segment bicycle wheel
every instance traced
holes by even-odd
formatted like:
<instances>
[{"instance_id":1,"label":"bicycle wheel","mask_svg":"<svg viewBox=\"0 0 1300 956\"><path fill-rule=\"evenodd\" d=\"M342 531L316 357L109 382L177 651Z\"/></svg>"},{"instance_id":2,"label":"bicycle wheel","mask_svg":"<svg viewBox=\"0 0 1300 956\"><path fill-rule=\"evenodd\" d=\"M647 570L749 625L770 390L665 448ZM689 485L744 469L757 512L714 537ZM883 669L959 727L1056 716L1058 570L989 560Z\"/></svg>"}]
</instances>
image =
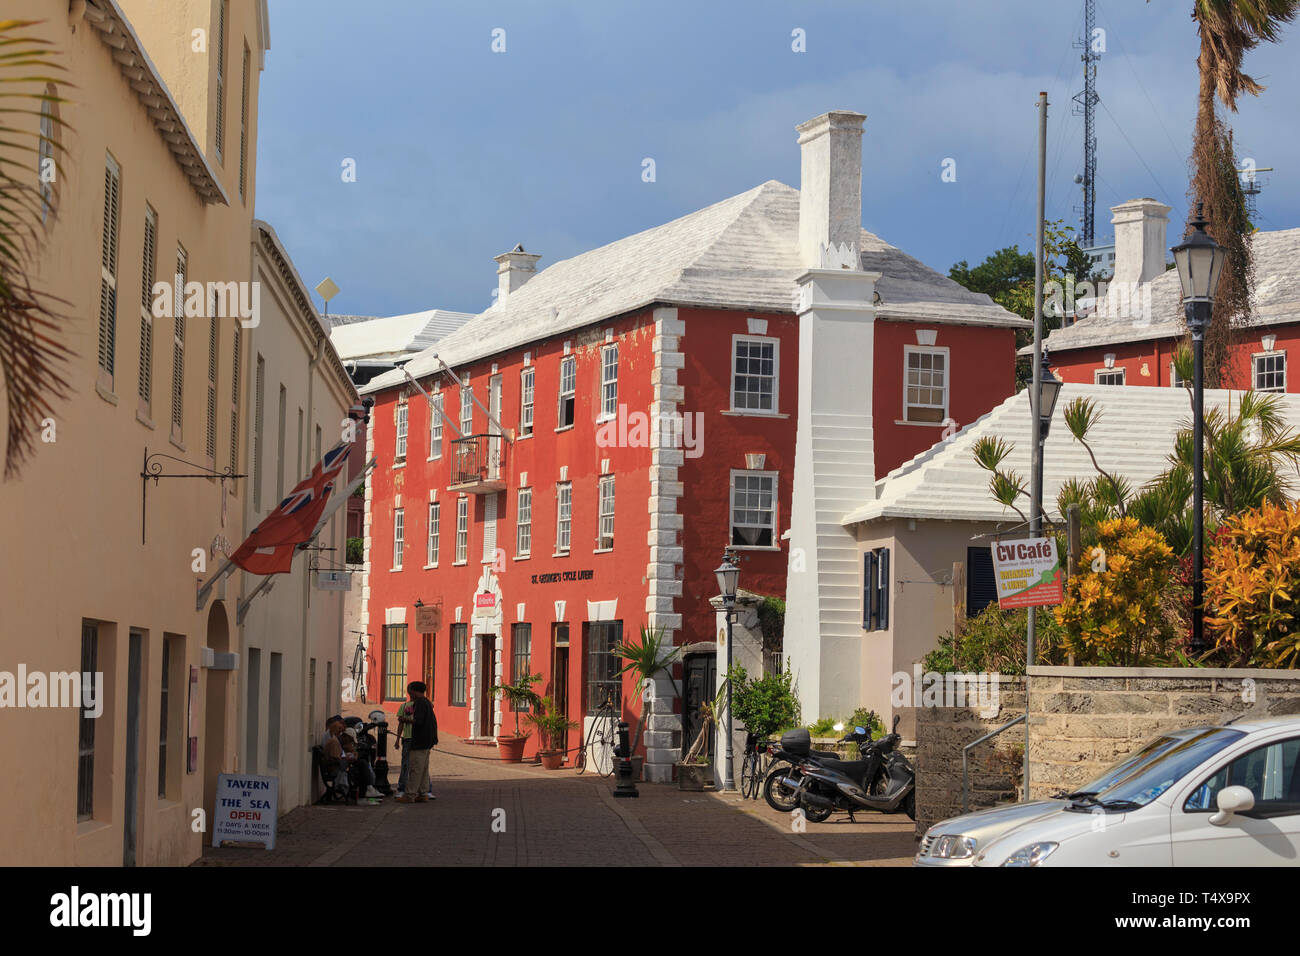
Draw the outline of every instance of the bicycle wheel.
<instances>
[{"instance_id":1,"label":"bicycle wheel","mask_svg":"<svg viewBox=\"0 0 1300 956\"><path fill-rule=\"evenodd\" d=\"M611 717L598 736L597 748L594 753L593 768L602 777L609 777L613 775L615 768L615 763L613 751L616 743L614 733L615 725Z\"/></svg>"},{"instance_id":2,"label":"bicycle wheel","mask_svg":"<svg viewBox=\"0 0 1300 956\"><path fill-rule=\"evenodd\" d=\"M759 776L760 771L757 753L746 753L742 766L740 782L740 792L743 798L753 799L758 796L760 783Z\"/></svg>"}]
</instances>

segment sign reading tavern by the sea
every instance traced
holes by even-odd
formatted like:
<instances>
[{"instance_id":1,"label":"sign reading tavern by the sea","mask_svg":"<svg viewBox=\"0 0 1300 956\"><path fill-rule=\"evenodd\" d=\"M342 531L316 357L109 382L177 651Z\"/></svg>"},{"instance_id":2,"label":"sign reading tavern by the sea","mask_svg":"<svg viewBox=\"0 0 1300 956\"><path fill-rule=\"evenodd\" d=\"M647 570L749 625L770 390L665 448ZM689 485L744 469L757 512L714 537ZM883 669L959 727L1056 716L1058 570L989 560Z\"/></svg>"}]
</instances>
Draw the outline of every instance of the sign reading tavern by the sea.
<instances>
[{"instance_id":1,"label":"sign reading tavern by the sea","mask_svg":"<svg viewBox=\"0 0 1300 956\"><path fill-rule=\"evenodd\" d=\"M1012 608L1061 604L1063 600L1063 585L1062 570L1054 539L1049 537L997 542L991 545L999 604L1003 608Z\"/></svg>"},{"instance_id":2,"label":"sign reading tavern by the sea","mask_svg":"<svg viewBox=\"0 0 1300 956\"><path fill-rule=\"evenodd\" d=\"M595 571L588 569L586 570L570 570L559 572L550 572L531 575L531 584L547 584L571 581L577 581L592 580Z\"/></svg>"},{"instance_id":3,"label":"sign reading tavern by the sea","mask_svg":"<svg viewBox=\"0 0 1300 956\"><path fill-rule=\"evenodd\" d=\"M274 848L277 828L278 777L248 775L218 774L213 842L215 846L230 844L238 845L263 844L268 851Z\"/></svg>"}]
</instances>

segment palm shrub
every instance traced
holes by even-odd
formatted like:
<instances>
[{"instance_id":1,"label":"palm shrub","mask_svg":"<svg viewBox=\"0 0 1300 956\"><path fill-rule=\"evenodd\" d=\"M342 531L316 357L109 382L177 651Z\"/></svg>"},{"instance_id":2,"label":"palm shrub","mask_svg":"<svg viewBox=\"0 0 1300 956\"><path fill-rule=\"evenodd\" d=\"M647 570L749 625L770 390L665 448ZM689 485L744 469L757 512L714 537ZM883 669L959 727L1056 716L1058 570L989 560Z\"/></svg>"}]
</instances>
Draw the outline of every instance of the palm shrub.
<instances>
[{"instance_id":1,"label":"palm shrub","mask_svg":"<svg viewBox=\"0 0 1300 956\"><path fill-rule=\"evenodd\" d=\"M542 675L539 673L522 676L514 684L499 684L491 686L488 692L492 694L500 694L511 703L515 719L515 737L528 736L520 731L519 722L519 715L521 711L533 712L540 706L542 699L531 687L542 680Z\"/></svg>"},{"instance_id":2,"label":"palm shrub","mask_svg":"<svg viewBox=\"0 0 1300 956\"><path fill-rule=\"evenodd\" d=\"M1216 640L1213 656L1232 666L1300 667L1300 523L1300 502L1281 506L1266 502L1259 508L1226 519L1209 553L1205 573L1207 624Z\"/></svg>"},{"instance_id":3,"label":"palm shrub","mask_svg":"<svg viewBox=\"0 0 1300 956\"><path fill-rule=\"evenodd\" d=\"M640 630L640 643L620 642L613 649L613 653L625 661L618 675L634 674L637 679L632 692L634 698L640 698L646 685L660 673L666 674L672 682L671 667L678 657L678 649L670 644L663 628L652 629L642 626ZM646 720L646 708L643 701L631 747L632 753L636 752ZM677 685L673 682L674 692Z\"/></svg>"},{"instance_id":4,"label":"palm shrub","mask_svg":"<svg viewBox=\"0 0 1300 956\"><path fill-rule=\"evenodd\" d=\"M577 723L571 720L564 714L556 710L553 699L549 696L540 698L536 707L529 710L525 715L525 720L538 729L540 749L547 750L564 749L556 747L557 742L563 742L564 736L568 731L576 727Z\"/></svg>"}]
</instances>

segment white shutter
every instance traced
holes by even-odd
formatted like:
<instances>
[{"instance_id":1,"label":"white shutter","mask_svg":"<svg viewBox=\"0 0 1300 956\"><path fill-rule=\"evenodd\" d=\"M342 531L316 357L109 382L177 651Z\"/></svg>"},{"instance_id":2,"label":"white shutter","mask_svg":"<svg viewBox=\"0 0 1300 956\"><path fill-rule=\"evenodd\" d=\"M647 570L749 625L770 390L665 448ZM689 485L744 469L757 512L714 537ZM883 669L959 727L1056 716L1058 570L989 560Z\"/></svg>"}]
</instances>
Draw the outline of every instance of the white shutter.
<instances>
[{"instance_id":1,"label":"white shutter","mask_svg":"<svg viewBox=\"0 0 1300 956\"><path fill-rule=\"evenodd\" d=\"M496 545L497 505L498 494L484 496L483 553L483 562L487 563L493 561L495 557Z\"/></svg>"}]
</instances>

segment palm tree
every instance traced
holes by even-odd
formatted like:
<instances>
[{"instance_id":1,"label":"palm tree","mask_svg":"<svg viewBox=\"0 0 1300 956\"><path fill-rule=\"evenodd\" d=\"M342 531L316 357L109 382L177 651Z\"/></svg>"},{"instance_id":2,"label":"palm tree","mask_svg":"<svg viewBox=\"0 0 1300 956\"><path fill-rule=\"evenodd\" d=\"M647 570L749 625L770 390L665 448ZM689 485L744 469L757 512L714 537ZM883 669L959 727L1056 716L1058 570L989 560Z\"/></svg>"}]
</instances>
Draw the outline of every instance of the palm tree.
<instances>
[{"instance_id":1,"label":"palm tree","mask_svg":"<svg viewBox=\"0 0 1300 956\"><path fill-rule=\"evenodd\" d=\"M54 304L65 301L34 289L29 274L36 249L43 237L46 217L53 214L38 176L50 158L56 176L61 172L57 159L59 140L40 127L47 122L62 125L51 109L60 99L48 91L53 72L62 69L49 42L29 33L36 21L5 19L0 20L0 375L3 379L7 417L4 478L15 478L34 447L35 435L42 420L51 415L54 400L68 397L68 383L58 372L71 353L57 336L61 319Z\"/></svg>"},{"instance_id":2,"label":"palm tree","mask_svg":"<svg viewBox=\"0 0 1300 956\"><path fill-rule=\"evenodd\" d=\"M1193 149L1189 214L1202 202L1210 234L1228 253L1218 288L1212 322L1205 339L1206 384L1219 388L1225 369L1232 326L1248 319L1250 289L1253 279L1251 251L1245 237L1254 229L1247 217L1244 196L1235 157L1231 130L1217 117L1216 99L1235 113L1237 98L1243 94L1257 95L1265 88L1242 70L1244 55L1262 42L1278 42L1282 26L1300 14L1300 0L1193 0L1192 18L1196 21L1200 43L1198 67L1200 77Z\"/></svg>"}]
</instances>

